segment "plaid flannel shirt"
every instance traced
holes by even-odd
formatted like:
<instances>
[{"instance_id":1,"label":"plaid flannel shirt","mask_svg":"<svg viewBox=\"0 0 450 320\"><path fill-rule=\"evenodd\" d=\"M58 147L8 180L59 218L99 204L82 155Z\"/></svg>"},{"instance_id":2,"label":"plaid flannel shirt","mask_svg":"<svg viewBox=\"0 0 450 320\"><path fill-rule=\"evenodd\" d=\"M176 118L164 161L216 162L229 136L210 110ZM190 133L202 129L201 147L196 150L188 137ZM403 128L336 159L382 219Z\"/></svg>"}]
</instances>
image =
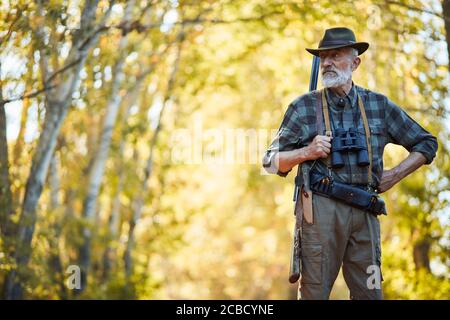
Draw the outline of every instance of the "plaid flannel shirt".
<instances>
[{"instance_id":1,"label":"plaid flannel shirt","mask_svg":"<svg viewBox=\"0 0 450 320\"><path fill-rule=\"evenodd\" d=\"M368 121L371 135L372 153L372 168L373 186L378 187L383 171L383 154L386 144L391 143L401 145L411 152L420 152L425 156L427 164L431 163L437 151L437 139L424 129L403 110L383 95L358 86L354 84L348 95L343 98L345 106L338 106L339 96L326 88L326 95L329 107L332 129L342 127L347 130L351 127L357 126L360 133L364 134L364 127L357 103L357 91L362 98ZM307 146L317 134L316 113L316 107L318 91L313 91L297 98L289 105L277 134L264 156L263 165L268 173L276 173L284 178L289 172L282 172L278 171L272 160L277 152L293 150ZM368 167L358 166L356 152L350 152L343 155L345 165L341 168L332 170L333 178L343 183L368 185ZM329 173L324 158L316 162L315 168L324 174Z\"/></svg>"}]
</instances>

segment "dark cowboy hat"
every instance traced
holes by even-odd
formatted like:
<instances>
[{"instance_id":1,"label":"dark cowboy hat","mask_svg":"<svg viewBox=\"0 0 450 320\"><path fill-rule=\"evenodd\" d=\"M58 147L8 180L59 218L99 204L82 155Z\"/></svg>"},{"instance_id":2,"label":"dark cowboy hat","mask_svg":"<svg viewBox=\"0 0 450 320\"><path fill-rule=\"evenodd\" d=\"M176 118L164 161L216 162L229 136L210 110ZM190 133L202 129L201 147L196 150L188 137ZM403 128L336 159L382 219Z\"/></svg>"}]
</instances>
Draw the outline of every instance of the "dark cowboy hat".
<instances>
[{"instance_id":1,"label":"dark cowboy hat","mask_svg":"<svg viewBox=\"0 0 450 320\"><path fill-rule=\"evenodd\" d=\"M351 47L357 49L359 55L366 51L370 45L366 42L356 42L356 40L354 32L348 28L342 27L335 28L327 29L317 49L313 49L307 48L306 50L312 54L318 56L320 52L328 50L346 47Z\"/></svg>"}]
</instances>

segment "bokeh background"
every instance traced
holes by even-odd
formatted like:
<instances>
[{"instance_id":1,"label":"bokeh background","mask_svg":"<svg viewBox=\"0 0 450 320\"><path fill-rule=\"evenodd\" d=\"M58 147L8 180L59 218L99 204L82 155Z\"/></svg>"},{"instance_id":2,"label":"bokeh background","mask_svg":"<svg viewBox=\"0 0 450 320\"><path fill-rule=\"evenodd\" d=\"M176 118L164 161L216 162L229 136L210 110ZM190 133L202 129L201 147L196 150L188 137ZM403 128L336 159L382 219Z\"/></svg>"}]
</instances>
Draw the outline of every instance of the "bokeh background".
<instances>
[{"instance_id":1,"label":"bokeh background","mask_svg":"<svg viewBox=\"0 0 450 320\"><path fill-rule=\"evenodd\" d=\"M0 4L0 284L3 298L44 299L296 299L297 287L288 283L290 251L293 223L293 173L286 178L262 174L260 161L282 119L288 104L308 89L312 57L304 47L316 47L326 28L337 26L352 27L358 38L371 44L353 78L356 84L387 95L439 139L440 147L434 162L411 175L384 195L389 214L381 218L383 287L387 299L450 299L450 228L449 89L450 0L427 0L291 1L271 0L142 0L122 1L90 0L4 1ZM388 145L384 159L388 169L408 155L402 147ZM86 276L79 291L67 285L71 266L79 266ZM348 299L348 291L340 275L330 298Z\"/></svg>"}]
</instances>

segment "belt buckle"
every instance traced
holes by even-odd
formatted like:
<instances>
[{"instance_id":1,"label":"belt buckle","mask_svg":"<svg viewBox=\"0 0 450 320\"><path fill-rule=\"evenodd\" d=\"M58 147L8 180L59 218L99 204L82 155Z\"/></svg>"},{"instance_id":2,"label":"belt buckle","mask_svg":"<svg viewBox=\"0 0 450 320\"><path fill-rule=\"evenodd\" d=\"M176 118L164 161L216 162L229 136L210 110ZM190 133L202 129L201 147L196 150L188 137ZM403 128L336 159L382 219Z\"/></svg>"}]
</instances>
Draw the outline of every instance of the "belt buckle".
<instances>
[{"instance_id":1,"label":"belt buckle","mask_svg":"<svg viewBox=\"0 0 450 320\"><path fill-rule=\"evenodd\" d=\"M326 187L327 193L329 190L329 189L331 186L333 182L333 180L332 176L328 176L324 178L323 181Z\"/></svg>"},{"instance_id":2,"label":"belt buckle","mask_svg":"<svg viewBox=\"0 0 450 320\"><path fill-rule=\"evenodd\" d=\"M320 188L321 192L326 193L327 188L328 190L329 181L328 177L325 177L320 180Z\"/></svg>"}]
</instances>

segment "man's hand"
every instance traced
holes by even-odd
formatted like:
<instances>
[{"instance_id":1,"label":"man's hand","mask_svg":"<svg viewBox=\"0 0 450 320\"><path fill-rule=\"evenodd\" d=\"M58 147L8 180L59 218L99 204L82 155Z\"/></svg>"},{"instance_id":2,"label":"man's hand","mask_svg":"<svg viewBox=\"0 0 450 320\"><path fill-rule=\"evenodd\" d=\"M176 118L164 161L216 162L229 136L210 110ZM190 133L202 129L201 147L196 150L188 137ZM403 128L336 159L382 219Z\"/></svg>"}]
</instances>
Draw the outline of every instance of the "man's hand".
<instances>
[{"instance_id":1,"label":"man's hand","mask_svg":"<svg viewBox=\"0 0 450 320\"><path fill-rule=\"evenodd\" d=\"M331 148L331 138L327 136L320 135L316 135L307 148L307 153L310 160L315 160L321 158L326 158L330 152Z\"/></svg>"},{"instance_id":2,"label":"man's hand","mask_svg":"<svg viewBox=\"0 0 450 320\"><path fill-rule=\"evenodd\" d=\"M401 180L398 175L395 169L391 169L393 170L384 170L381 179L380 183L378 187L378 193L382 193L388 190Z\"/></svg>"}]
</instances>

